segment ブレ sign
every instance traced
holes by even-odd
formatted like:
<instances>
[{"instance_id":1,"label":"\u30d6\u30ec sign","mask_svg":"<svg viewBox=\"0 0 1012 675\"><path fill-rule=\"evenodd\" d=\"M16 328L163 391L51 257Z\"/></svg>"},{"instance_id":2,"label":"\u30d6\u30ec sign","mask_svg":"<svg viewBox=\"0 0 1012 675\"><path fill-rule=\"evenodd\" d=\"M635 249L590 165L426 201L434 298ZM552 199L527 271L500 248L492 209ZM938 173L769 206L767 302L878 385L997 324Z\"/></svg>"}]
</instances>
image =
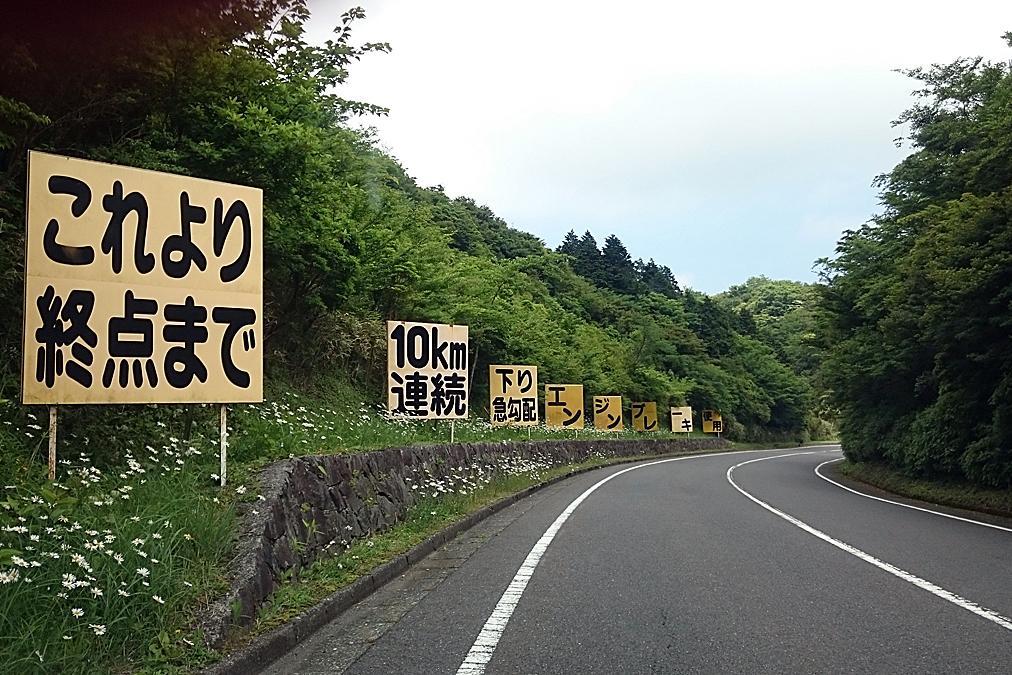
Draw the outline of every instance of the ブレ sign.
<instances>
[{"instance_id":1,"label":"\u30d6\u30ec sign","mask_svg":"<svg viewBox=\"0 0 1012 675\"><path fill-rule=\"evenodd\" d=\"M693 432L692 407L670 407L671 431L676 432L682 432L689 433Z\"/></svg>"},{"instance_id":2,"label":"\u30d6\u30ec sign","mask_svg":"<svg viewBox=\"0 0 1012 675\"><path fill-rule=\"evenodd\" d=\"M556 428L582 429L585 425L583 386L574 384L545 384L545 410L546 426Z\"/></svg>"},{"instance_id":3,"label":"\u30d6\u30ec sign","mask_svg":"<svg viewBox=\"0 0 1012 675\"><path fill-rule=\"evenodd\" d=\"M532 426L538 424L538 410L537 367L517 365L489 365L490 412L490 421L493 426L513 425L518 426Z\"/></svg>"},{"instance_id":4,"label":"\u30d6\u30ec sign","mask_svg":"<svg viewBox=\"0 0 1012 675\"><path fill-rule=\"evenodd\" d=\"M620 431L624 430L622 414L622 396L595 396L593 400L594 410L594 425L596 429L608 431Z\"/></svg>"},{"instance_id":5,"label":"\u30d6\u30ec sign","mask_svg":"<svg viewBox=\"0 0 1012 675\"><path fill-rule=\"evenodd\" d=\"M387 321L388 354L388 408L393 414L428 419L458 419L468 417L468 327L464 325L452 325Z\"/></svg>"},{"instance_id":6,"label":"\u30d6\u30ec sign","mask_svg":"<svg viewBox=\"0 0 1012 675\"><path fill-rule=\"evenodd\" d=\"M254 402L262 401L263 322L262 311L262 193L260 189L31 151L29 155L26 230L26 262L22 394L24 404L58 404Z\"/></svg>"},{"instance_id":7,"label":"\u30d6\u30ec sign","mask_svg":"<svg viewBox=\"0 0 1012 675\"><path fill-rule=\"evenodd\" d=\"M631 409L633 425L635 431L645 432L658 431L659 427L657 416L657 406L656 402L635 402L631 404Z\"/></svg>"}]
</instances>

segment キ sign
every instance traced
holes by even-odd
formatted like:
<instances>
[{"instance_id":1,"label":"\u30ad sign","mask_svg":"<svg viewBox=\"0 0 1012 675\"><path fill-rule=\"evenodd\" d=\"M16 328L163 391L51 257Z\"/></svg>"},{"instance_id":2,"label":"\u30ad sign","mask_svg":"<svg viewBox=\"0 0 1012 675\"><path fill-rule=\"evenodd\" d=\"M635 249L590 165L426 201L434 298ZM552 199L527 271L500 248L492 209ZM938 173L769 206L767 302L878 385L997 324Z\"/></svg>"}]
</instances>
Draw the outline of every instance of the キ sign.
<instances>
[{"instance_id":1,"label":"\u30ad sign","mask_svg":"<svg viewBox=\"0 0 1012 675\"><path fill-rule=\"evenodd\" d=\"M490 421L493 426L511 425L520 426L532 426L538 424L538 409L537 366L508 365L489 365L490 412Z\"/></svg>"},{"instance_id":2,"label":"\u30ad sign","mask_svg":"<svg viewBox=\"0 0 1012 675\"><path fill-rule=\"evenodd\" d=\"M574 384L545 384L545 408L546 426L556 428L582 429L585 425L583 386Z\"/></svg>"},{"instance_id":3,"label":"\u30ad sign","mask_svg":"<svg viewBox=\"0 0 1012 675\"><path fill-rule=\"evenodd\" d=\"M468 326L387 321L388 350L388 408L393 414L428 419L458 419L468 417Z\"/></svg>"},{"instance_id":4,"label":"\u30ad sign","mask_svg":"<svg viewBox=\"0 0 1012 675\"><path fill-rule=\"evenodd\" d=\"M620 431L624 430L622 414L622 396L595 396L593 400L594 408L594 425L596 429L608 431Z\"/></svg>"},{"instance_id":5,"label":"\u30ad sign","mask_svg":"<svg viewBox=\"0 0 1012 675\"><path fill-rule=\"evenodd\" d=\"M658 431L659 427L657 416L657 406L656 402L645 402L637 403L633 402L631 406L633 425L635 431L645 432Z\"/></svg>"},{"instance_id":6,"label":"\u30ad sign","mask_svg":"<svg viewBox=\"0 0 1012 675\"><path fill-rule=\"evenodd\" d=\"M670 407L671 430L674 432L684 432L689 433L693 431L692 407Z\"/></svg>"},{"instance_id":7,"label":"\u30ad sign","mask_svg":"<svg viewBox=\"0 0 1012 675\"><path fill-rule=\"evenodd\" d=\"M262 401L262 191L254 188L34 152L29 152L26 231L26 262L22 394L24 404L61 404L251 402Z\"/></svg>"},{"instance_id":8,"label":"\u30ad sign","mask_svg":"<svg viewBox=\"0 0 1012 675\"><path fill-rule=\"evenodd\" d=\"M703 429L703 433L721 433L723 430L722 423L722 419L720 411L706 410L702 411Z\"/></svg>"}]
</instances>

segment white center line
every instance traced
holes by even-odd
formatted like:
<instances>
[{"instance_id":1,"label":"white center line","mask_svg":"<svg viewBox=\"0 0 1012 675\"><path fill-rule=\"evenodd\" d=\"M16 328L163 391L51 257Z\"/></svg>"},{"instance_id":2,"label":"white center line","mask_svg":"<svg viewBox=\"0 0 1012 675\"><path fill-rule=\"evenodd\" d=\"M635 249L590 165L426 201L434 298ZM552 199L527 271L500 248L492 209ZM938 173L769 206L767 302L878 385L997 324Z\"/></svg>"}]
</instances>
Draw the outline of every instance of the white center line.
<instances>
[{"instance_id":1,"label":"white center line","mask_svg":"<svg viewBox=\"0 0 1012 675\"><path fill-rule=\"evenodd\" d=\"M601 486L613 479L628 472L654 465L703 457L719 457L727 455L760 452L768 452L768 450L750 450L722 453L712 453L671 458L636 465L616 472L597 482L572 501L548 528L530 551L511 582L501 597L457 671L457 675L481 675L490 661L504 631L532 576L546 550L563 525L579 505Z\"/></svg>"},{"instance_id":2,"label":"white center line","mask_svg":"<svg viewBox=\"0 0 1012 675\"><path fill-rule=\"evenodd\" d=\"M810 534L850 554L961 608L971 612L1012 632L1012 621L994 611L978 605L935 584L878 559L859 549L834 538L827 534L768 504L742 489L734 480L732 476L735 469L750 463L811 453L793 453L777 456L759 458L740 463L729 468L726 475L728 482L744 496L774 514Z\"/></svg>"}]
</instances>

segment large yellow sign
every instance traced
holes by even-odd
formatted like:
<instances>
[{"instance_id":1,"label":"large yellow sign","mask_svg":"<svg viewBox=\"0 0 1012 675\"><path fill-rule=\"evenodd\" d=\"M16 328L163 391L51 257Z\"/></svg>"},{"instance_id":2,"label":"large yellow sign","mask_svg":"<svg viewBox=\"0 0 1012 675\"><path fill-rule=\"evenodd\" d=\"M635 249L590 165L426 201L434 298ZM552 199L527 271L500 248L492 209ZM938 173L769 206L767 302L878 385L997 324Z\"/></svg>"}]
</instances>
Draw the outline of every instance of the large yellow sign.
<instances>
[{"instance_id":1,"label":"large yellow sign","mask_svg":"<svg viewBox=\"0 0 1012 675\"><path fill-rule=\"evenodd\" d=\"M518 426L535 426L538 422L538 401L537 366L510 365L489 365L490 412L490 421L493 426L513 425Z\"/></svg>"},{"instance_id":2,"label":"large yellow sign","mask_svg":"<svg viewBox=\"0 0 1012 675\"><path fill-rule=\"evenodd\" d=\"M388 408L393 414L426 419L458 419L467 417L469 388L468 377L468 327L464 325L452 325L387 321L388 354Z\"/></svg>"},{"instance_id":3,"label":"large yellow sign","mask_svg":"<svg viewBox=\"0 0 1012 675\"><path fill-rule=\"evenodd\" d=\"M702 411L703 429L703 433L720 433L723 431L722 418L720 411L706 410Z\"/></svg>"},{"instance_id":4,"label":"large yellow sign","mask_svg":"<svg viewBox=\"0 0 1012 675\"><path fill-rule=\"evenodd\" d=\"M656 402L644 402L640 403L634 402L631 407L633 426L635 431L644 432L659 431L659 426L657 416L657 406Z\"/></svg>"},{"instance_id":5,"label":"large yellow sign","mask_svg":"<svg viewBox=\"0 0 1012 675\"><path fill-rule=\"evenodd\" d=\"M23 348L22 399L27 404L254 402L262 401L263 324L262 309L262 191L254 188L41 153L29 152L26 233L26 268Z\"/></svg>"},{"instance_id":6,"label":"large yellow sign","mask_svg":"<svg viewBox=\"0 0 1012 675\"><path fill-rule=\"evenodd\" d=\"M572 384L545 384L545 409L546 427L581 429L585 427L584 401L583 386Z\"/></svg>"},{"instance_id":7,"label":"large yellow sign","mask_svg":"<svg viewBox=\"0 0 1012 675\"><path fill-rule=\"evenodd\" d=\"M594 408L594 425L596 429L608 431L620 431L624 430L622 411L622 396L595 396L593 400Z\"/></svg>"},{"instance_id":8,"label":"large yellow sign","mask_svg":"<svg viewBox=\"0 0 1012 675\"><path fill-rule=\"evenodd\" d=\"M680 432L691 433L693 430L692 407L670 407L671 432Z\"/></svg>"}]
</instances>

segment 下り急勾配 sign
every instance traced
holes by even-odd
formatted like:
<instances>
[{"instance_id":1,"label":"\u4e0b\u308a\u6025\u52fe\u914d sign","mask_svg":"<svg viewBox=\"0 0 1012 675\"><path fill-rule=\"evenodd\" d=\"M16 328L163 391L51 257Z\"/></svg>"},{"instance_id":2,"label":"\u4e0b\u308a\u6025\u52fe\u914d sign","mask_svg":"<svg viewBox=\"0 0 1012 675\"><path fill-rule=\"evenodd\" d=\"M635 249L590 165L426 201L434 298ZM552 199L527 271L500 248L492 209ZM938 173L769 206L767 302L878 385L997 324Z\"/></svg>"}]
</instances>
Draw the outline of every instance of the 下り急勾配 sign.
<instances>
[{"instance_id":1,"label":"\u4e0b\u308a\u6025\u52fe\u914d sign","mask_svg":"<svg viewBox=\"0 0 1012 675\"><path fill-rule=\"evenodd\" d=\"M533 426L538 424L538 402L537 367L522 365L493 365L489 365L490 422L492 426Z\"/></svg>"}]
</instances>

